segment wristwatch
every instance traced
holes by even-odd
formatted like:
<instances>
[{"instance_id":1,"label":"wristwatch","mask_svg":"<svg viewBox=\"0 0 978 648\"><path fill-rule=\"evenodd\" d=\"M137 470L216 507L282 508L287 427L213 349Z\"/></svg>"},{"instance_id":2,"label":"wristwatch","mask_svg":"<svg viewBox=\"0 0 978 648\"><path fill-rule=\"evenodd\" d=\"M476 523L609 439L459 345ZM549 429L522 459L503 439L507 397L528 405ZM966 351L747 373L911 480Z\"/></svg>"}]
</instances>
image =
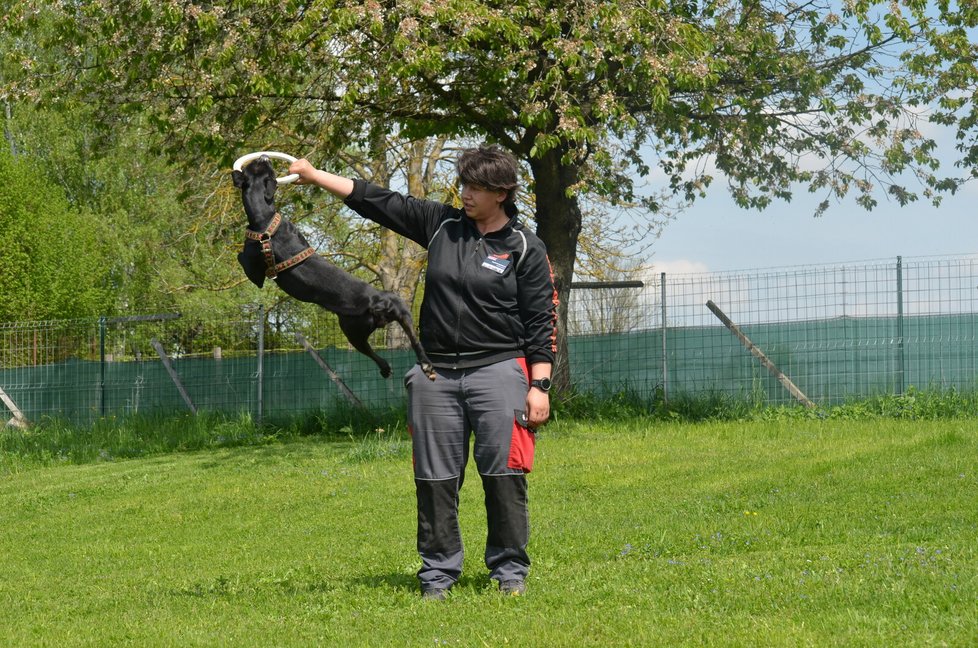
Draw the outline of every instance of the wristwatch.
<instances>
[{"instance_id":1,"label":"wristwatch","mask_svg":"<svg viewBox=\"0 0 978 648\"><path fill-rule=\"evenodd\" d=\"M531 387L535 387L546 393L551 389L552 383L550 378L546 377L540 379L532 380L530 384Z\"/></svg>"}]
</instances>

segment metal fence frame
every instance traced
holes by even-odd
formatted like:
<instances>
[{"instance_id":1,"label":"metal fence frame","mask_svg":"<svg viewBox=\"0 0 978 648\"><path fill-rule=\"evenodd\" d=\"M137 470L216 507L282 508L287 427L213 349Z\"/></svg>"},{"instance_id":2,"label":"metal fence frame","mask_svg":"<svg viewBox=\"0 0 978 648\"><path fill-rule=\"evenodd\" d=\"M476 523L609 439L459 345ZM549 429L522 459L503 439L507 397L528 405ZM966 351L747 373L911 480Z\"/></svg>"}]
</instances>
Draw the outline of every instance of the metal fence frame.
<instances>
[{"instance_id":1,"label":"metal fence frame","mask_svg":"<svg viewBox=\"0 0 978 648\"><path fill-rule=\"evenodd\" d=\"M569 343L565 353L577 391L605 394L626 390L661 399L718 393L775 405L809 400L820 406L881 393L902 393L910 387L978 391L978 255L959 256L699 274L654 274L643 281L574 284L569 303ZM106 416L194 411L244 412L258 418L325 409L345 401L370 408L401 406L405 397L398 377L415 362L410 348L379 351L392 363L395 378L384 381L371 361L349 348L331 315L311 306L286 322L260 308L247 308L239 321L190 321L172 314L59 321L0 323L0 419L27 420L56 417L82 423ZM376 348L384 347L382 331L373 338Z\"/></svg>"},{"instance_id":2,"label":"metal fence frame","mask_svg":"<svg viewBox=\"0 0 978 648\"><path fill-rule=\"evenodd\" d=\"M587 391L657 390L663 398L719 392L772 404L806 402L784 384L790 381L820 406L883 393L904 393L909 387L974 391L978 388L978 254L951 257L906 259L715 273L653 275L629 297L617 290L571 294L572 347L585 374L575 373L577 386ZM604 327L609 318L601 314L617 310L635 313L631 320L619 314L618 340ZM616 381L615 370L600 369L608 365L627 365L628 382ZM709 301L735 325L731 329L708 306ZM637 365L659 368L641 375ZM601 362L581 362L585 357L601 358ZM628 337L645 339L629 342Z\"/></svg>"}]
</instances>

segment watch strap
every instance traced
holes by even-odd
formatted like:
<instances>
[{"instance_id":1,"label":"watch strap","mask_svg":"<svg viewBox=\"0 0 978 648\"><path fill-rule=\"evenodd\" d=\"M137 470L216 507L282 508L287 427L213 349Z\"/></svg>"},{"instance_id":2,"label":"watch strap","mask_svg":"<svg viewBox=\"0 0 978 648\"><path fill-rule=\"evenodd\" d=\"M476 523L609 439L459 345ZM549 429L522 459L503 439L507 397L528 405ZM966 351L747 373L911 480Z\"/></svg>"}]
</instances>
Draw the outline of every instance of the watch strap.
<instances>
[{"instance_id":1,"label":"watch strap","mask_svg":"<svg viewBox=\"0 0 978 648\"><path fill-rule=\"evenodd\" d=\"M548 378L543 378L541 379L537 379L531 380L530 385L532 387L536 387L542 391L549 392L551 385L551 380Z\"/></svg>"}]
</instances>

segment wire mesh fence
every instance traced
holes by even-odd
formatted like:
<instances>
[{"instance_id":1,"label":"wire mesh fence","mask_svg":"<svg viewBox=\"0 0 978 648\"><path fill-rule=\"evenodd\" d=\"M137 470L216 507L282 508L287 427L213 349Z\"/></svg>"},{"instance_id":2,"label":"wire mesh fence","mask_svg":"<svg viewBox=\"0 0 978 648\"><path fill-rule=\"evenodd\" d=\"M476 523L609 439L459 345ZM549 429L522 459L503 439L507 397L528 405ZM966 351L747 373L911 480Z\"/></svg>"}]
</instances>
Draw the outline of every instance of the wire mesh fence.
<instances>
[{"instance_id":1,"label":"wire mesh fence","mask_svg":"<svg viewBox=\"0 0 978 648\"><path fill-rule=\"evenodd\" d=\"M735 272L652 276L646 281L574 285L569 302L567 359L574 389L603 396L627 390L655 399L721 394L768 404L782 404L804 399L819 405L916 388L978 391L978 255ZM400 406L405 398L401 377L416 360L411 349L387 348L381 330L371 342L393 366L394 377L384 380L371 360L349 348L332 315L311 306L295 310L286 320L257 308L246 310L238 321L193 321L171 314L78 320L0 324L0 418L35 420L50 416L85 423L100 417L205 410L249 414L257 418L328 409L348 400L371 408Z\"/></svg>"},{"instance_id":2,"label":"wire mesh fence","mask_svg":"<svg viewBox=\"0 0 978 648\"><path fill-rule=\"evenodd\" d=\"M910 387L973 391L978 388L978 256L804 267L758 271L655 276L633 292L575 291L572 295L572 333L581 333L570 342L576 386L586 391L659 390L663 397L719 393L775 404L797 401L786 386L786 380L817 405L831 405L853 398L904 391ZM706 306L709 301L734 324L741 337ZM606 327L614 311L622 327L612 330Z\"/></svg>"}]
</instances>

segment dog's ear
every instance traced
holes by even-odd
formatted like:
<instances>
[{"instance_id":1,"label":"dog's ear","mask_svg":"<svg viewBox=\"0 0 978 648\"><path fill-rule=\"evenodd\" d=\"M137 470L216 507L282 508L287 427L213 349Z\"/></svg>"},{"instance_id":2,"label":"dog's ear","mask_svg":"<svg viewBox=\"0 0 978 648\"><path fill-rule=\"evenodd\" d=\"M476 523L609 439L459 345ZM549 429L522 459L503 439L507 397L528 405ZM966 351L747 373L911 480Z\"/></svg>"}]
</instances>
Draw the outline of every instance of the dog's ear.
<instances>
[{"instance_id":1,"label":"dog's ear","mask_svg":"<svg viewBox=\"0 0 978 648\"><path fill-rule=\"evenodd\" d=\"M236 170L232 170L232 179L233 183L236 188L243 188L245 181L245 176L243 172Z\"/></svg>"},{"instance_id":2,"label":"dog's ear","mask_svg":"<svg viewBox=\"0 0 978 648\"><path fill-rule=\"evenodd\" d=\"M266 201L270 203L272 202L278 185L275 176L267 176L263 179L264 183L264 193Z\"/></svg>"}]
</instances>

